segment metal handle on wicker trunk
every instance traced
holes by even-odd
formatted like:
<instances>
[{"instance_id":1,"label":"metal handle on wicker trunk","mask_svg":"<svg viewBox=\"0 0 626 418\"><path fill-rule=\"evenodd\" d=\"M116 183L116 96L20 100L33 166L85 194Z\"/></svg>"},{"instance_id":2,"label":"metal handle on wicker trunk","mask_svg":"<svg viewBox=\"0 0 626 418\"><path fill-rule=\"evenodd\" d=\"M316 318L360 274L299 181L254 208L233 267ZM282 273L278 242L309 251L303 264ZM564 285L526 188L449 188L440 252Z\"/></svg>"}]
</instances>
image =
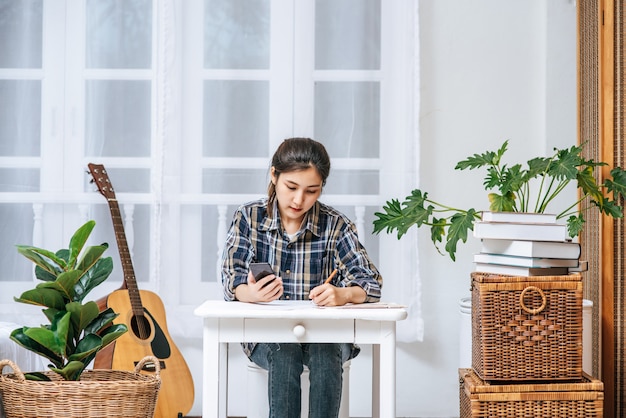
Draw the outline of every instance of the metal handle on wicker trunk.
<instances>
[{"instance_id":1,"label":"metal handle on wicker trunk","mask_svg":"<svg viewBox=\"0 0 626 418\"><path fill-rule=\"evenodd\" d=\"M519 300L521 307L524 311L530 314L536 314L540 312L546 308L547 300L545 294L540 288L533 286L529 286L522 290ZM526 294L529 290L533 290L538 292L542 299L542 304L538 308L532 309L528 308L524 303L524 298Z\"/></svg>"}]
</instances>

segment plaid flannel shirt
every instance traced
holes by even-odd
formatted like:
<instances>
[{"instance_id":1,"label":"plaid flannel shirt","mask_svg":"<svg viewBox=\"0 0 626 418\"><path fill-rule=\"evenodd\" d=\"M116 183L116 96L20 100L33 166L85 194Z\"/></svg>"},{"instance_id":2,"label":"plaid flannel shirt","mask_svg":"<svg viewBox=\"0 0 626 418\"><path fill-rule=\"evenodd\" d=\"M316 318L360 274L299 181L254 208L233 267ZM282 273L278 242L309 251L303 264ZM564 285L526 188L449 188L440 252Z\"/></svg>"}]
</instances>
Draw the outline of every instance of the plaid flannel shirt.
<instances>
[{"instance_id":1,"label":"plaid flannel shirt","mask_svg":"<svg viewBox=\"0 0 626 418\"><path fill-rule=\"evenodd\" d=\"M333 285L340 287L359 286L366 292L366 302L375 302L380 300L382 283L382 277L370 259L358 238L355 225L344 215L333 208L318 201L308 212L300 229L295 235L289 236L281 227L279 211L276 204L272 209L272 218L267 216L267 197L242 205L237 209L227 235L223 256L222 271L222 278L225 300L235 300L235 289L238 285L246 283L250 262L268 262L283 282L284 292L280 299L289 300L307 300L311 289L323 283L336 267L339 273L332 280ZM248 356L254 347L254 343L245 343L244 350Z\"/></svg>"}]
</instances>

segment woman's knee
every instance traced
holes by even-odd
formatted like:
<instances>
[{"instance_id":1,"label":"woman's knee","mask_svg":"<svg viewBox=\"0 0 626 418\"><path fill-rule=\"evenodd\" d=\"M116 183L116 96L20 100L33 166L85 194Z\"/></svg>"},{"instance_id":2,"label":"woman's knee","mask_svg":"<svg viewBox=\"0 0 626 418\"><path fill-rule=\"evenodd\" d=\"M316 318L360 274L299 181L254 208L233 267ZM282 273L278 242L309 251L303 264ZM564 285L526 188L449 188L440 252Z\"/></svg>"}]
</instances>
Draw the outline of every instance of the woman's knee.
<instances>
[{"instance_id":1,"label":"woman's knee","mask_svg":"<svg viewBox=\"0 0 626 418\"><path fill-rule=\"evenodd\" d=\"M268 370L274 366L283 367L290 365L289 369L301 374L303 369L303 356L301 344L291 343L259 343L255 348L250 358L254 362L261 367Z\"/></svg>"}]
</instances>

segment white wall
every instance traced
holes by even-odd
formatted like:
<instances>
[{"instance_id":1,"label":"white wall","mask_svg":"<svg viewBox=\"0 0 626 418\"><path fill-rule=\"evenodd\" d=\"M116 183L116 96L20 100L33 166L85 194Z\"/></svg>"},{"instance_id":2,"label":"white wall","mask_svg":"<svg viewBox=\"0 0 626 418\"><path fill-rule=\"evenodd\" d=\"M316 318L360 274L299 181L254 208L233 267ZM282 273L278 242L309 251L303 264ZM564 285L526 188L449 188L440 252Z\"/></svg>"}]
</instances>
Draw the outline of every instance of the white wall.
<instances>
[{"instance_id":1,"label":"white wall","mask_svg":"<svg viewBox=\"0 0 626 418\"><path fill-rule=\"evenodd\" d=\"M498 149L505 139L510 139L508 155L512 162L523 162L535 156L550 153L554 147L567 147L576 144L576 81L575 77L576 7L572 0L546 0L538 1L516 0L419 0L421 49L421 160L421 190L428 191L431 198L462 208L487 209L487 197L482 187L483 171L454 171L455 163L475 153ZM470 237L467 243L459 246L456 263L438 254L432 245L428 230L419 231L420 270L423 286L424 342L398 345L397 414L403 417L458 417L459 299L469 295L472 254L478 250L478 242Z\"/></svg>"}]
</instances>

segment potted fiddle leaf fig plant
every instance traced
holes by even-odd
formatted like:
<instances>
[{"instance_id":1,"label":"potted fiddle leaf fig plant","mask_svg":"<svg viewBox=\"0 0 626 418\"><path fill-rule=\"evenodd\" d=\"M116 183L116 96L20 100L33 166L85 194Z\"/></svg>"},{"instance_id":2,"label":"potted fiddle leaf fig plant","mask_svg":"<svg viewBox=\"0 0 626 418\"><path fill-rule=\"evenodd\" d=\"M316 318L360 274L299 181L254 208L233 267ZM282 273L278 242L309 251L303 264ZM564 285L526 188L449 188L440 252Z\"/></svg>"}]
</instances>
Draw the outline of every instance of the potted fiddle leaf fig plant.
<instances>
[{"instance_id":1,"label":"potted fiddle leaf fig plant","mask_svg":"<svg viewBox=\"0 0 626 418\"><path fill-rule=\"evenodd\" d=\"M87 241L95 225L91 219L75 231L67 248L54 252L32 246L18 245L17 251L35 264L35 277L41 281L34 289L28 290L14 299L18 302L41 306L49 324L33 327L19 327L12 332L10 338L23 347L49 360L48 371L23 373L17 365L8 359L0 360L0 415L9 418L36 417L42 418L102 416L114 418L152 418L154 414L161 383L159 360L153 356L146 356L137 363L134 372L122 370L88 368L97 353L128 331L127 325L112 323L118 315L110 308L103 309L96 301L85 301L86 295L108 278L113 268L112 257L102 257L109 244L87 246ZM155 373L149 375L141 373L146 363L153 363ZM4 373L5 366L13 369L13 373Z\"/></svg>"},{"instance_id":2,"label":"potted fiddle leaf fig plant","mask_svg":"<svg viewBox=\"0 0 626 418\"><path fill-rule=\"evenodd\" d=\"M585 221L584 214L591 210L597 210L601 213L616 218L623 218L623 211L618 202L626 196L626 173L620 166L610 169L610 177L599 183L594 174L594 168L609 164L586 159L582 155L583 145L562 149L555 149L553 155L548 157L537 157L527 161L526 165L505 163L503 159L508 147L508 139L498 150L475 154L457 163L454 169L459 170L487 169L482 186L488 194L490 212L504 212L557 213L556 218L566 223L569 236L574 237L579 234ZM445 250L454 262L459 241L466 242L468 235L474 228L474 223L481 220L481 211L472 208L462 209L440 203L432 199L428 193L415 188L402 202L398 199L390 199L383 207L383 211L375 213L374 234L384 231L388 233L396 232L398 240L413 226L430 228L431 240L439 252L443 254L439 246L445 238ZM554 200L571 182L576 182L579 196L566 207L557 212L546 212Z\"/></svg>"},{"instance_id":3,"label":"potted fiddle leaf fig plant","mask_svg":"<svg viewBox=\"0 0 626 418\"><path fill-rule=\"evenodd\" d=\"M83 301L89 292L106 280L112 272L113 264L111 257L102 258L103 254L108 247L107 243L91 246L85 245L95 225L95 221L90 220L79 228L72 236L68 248L54 252L27 245L17 245L17 251L35 264L35 277L41 281L34 289L25 291L18 298L14 298L17 302L41 306L49 324L38 327L21 327L12 332L10 338L23 347L44 357L50 361L49 368L66 380L79 380L83 372L99 351L128 331L125 324L113 324L113 320L118 316L111 308L101 311L96 301ZM37 380L51 380L45 373L25 373L26 379Z\"/></svg>"}]
</instances>

